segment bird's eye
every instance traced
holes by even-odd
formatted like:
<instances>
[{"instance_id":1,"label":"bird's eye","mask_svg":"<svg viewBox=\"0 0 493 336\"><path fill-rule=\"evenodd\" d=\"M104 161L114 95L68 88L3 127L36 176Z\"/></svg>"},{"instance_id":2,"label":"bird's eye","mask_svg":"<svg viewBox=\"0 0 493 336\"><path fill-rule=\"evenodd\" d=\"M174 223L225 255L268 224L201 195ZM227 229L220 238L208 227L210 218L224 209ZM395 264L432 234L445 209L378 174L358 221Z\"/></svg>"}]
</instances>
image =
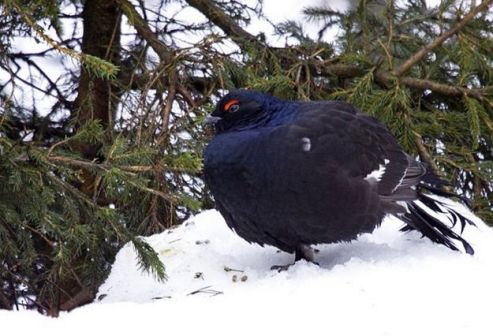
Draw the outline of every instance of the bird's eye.
<instances>
[{"instance_id":1,"label":"bird's eye","mask_svg":"<svg viewBox=\"0 0 493 336\"><path fill-rule=\"evenodd\" d=\"M240 107L238 104L234 104L232 105L228 108L228 112L229 112L233 113L238 111Z\"/></svg>"},{"instance_id":2,"label":"bird's eye","mask_svg":"<svg viewBox=\"0 0 493 336\"><path fill-rule=\"evenodd\" d=\"M238 111L240 107L239 106L239 100L237 99L232 99L230 100L224 104L224 111L233 113Z\"/></svg>"}]
</instances>

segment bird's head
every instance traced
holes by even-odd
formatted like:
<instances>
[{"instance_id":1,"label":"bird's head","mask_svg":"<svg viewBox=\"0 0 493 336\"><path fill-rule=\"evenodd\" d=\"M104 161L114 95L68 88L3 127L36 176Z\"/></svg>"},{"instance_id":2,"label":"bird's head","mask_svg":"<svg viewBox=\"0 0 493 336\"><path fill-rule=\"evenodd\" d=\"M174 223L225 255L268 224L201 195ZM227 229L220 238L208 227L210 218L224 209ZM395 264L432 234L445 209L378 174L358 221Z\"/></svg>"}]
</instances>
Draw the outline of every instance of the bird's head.
<instances>
[{"instance_id":1,"label":"bird's head","mask_svg":"<svg viewBox=\"0 0 493 336\"><path fill-rule=\"evenodd\" d=\"M217 134L231 130L238 130L247 129L259 125L266 121L273 110L272 106L282 101L269 95L252 90L235 90L224 96L217 104L215 109L206 119L206 124L214 124Z\"/></svg>"}]
</instances>

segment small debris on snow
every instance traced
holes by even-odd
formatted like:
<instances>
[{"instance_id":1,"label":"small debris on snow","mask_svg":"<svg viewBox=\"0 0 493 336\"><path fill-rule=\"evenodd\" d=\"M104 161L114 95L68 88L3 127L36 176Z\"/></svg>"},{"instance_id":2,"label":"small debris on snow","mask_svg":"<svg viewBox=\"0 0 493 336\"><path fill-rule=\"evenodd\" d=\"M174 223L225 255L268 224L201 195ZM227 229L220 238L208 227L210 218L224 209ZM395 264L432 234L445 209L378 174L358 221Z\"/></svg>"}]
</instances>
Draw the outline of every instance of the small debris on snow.
<instances>
[{"instance_id":1,"label":"small debris on snow","mask_svg":"<svg viewBox=\"0 0 493 336\"><path fill-rule=\"evenodd\" d=\"M160 297L153 297L152 300L158 300L167 299L171 299L171 296L162 296Z\"/></svg>"},{"instance_id":2,"label":"small debris on snow","mask_svg":"<svg viewBox=\"0 0 493 336\"><path fill-rule=\"evenodd\" d=\"M229 272L245 272L242 270L234 269L227 266L224 266L224 271Z\"/></svg>"},{"instance_id":3,"label":"small debris on snow","mask_svg":"<svg viewBox=\"0 0 493 336\"><path fill-rule=\"evenodd\" d=\"M97 299L99 301L103 300L107 295L108 294L102 294L98 296Z\"/></svg>"},{"instance_id":4,"label":"small debris on snow","mask_svg":"<svg viewBox=\"0 0 493 336\"><path fill-rule=\"evenodd\" d=\"M223 292L211 289L211 286L207 286L191 292L188 294L186 295L195 295L201 293L207 294L211 294L211 296L215 296L218 295L223 294Z\"/></svg>"}]
</instances>

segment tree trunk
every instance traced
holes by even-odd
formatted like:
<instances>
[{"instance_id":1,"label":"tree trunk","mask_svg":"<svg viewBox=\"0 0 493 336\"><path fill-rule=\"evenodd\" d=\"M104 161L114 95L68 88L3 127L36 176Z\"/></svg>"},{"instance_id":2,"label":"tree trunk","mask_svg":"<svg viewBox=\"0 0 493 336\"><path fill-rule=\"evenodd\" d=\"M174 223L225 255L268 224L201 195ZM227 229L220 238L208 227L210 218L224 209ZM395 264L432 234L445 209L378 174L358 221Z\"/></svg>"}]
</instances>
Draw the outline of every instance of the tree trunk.
<instances>
[{"instance_id":1,"label":"tree trunk","mask_svg":"<svg viewBox=\"0 0 493 336\"><path fill-rule=\"evenodd\" d=\"M118 65L120 56L120 23L121 13L115 1L86 0L84 5L83 14L83 24L82 53L98 57ZM98 120L105 129L111 129L114 115L120 94L112 81L96 76L81 65L81 73L79 81L78 93L72 113L77 130L89 121ZM97 288L93 288L89 285L80 283L75 275L72 280L62 282L58 284L58 302L51 302L49 306L49 315L57 316L60 310L70 310L81 305L91 302L94 298ZM96 200L97 177L89 171L82 168L81 173L81 183L78 187L83 193ZM98 159L98 153L102 144L92 144L79 142L75 144L77 150L86 158L90 160ZM81 218L81 226L92 218Z\"/></svg>"},{"instance_id":2,"label":"tree trunk","mask_svg":"<svg viewBox=\"0 0 493 336\"><path fill-rule=\"evenodd\" d=\"M116 1L86 0L82 14L83 20L82 52L111 62L119 66L120 54L120 24L121 14ZM112 127L115 110L120 94L111 80L99 78L82 66L77 97L75 101L75 107L73 114L78 129L91 120L99 120L105 129ZM82 178L83 182L79 189L92 198L96 188L94 176L87 171L83 171ZM79 143L77 148L85 158L92 160L97 158L100 145Z\"/></svg>"}]
</instances>

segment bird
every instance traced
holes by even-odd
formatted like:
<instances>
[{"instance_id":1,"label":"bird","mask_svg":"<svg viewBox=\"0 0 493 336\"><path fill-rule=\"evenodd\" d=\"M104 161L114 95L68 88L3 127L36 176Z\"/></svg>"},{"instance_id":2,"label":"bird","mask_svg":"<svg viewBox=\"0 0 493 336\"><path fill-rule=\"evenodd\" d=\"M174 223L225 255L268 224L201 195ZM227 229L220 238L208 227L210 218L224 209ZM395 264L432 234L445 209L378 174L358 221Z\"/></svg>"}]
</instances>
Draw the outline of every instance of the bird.
<instances>
[{"instance_id":1,"label":"bird","mask_svg":"<svg viewBox=\"0 0 493 336\"><path fill-rule=\"evenodd\" d=\"M270 245L295 256L294 263L302 259L315 263L313 245L355 240L360 234L370 233L380 225L385 216L392 215L401 219L404 225L402 231L416 230L432 241L454 250L459 250L455 243L460 242L465 252L472 255L475 249L461 236L465 226L474 225L473 221L457 211L440 197L454 197L458 195L443 190L442 180L436 177L424 163L405 153L389 130L375 118L361 111L353 105L342 101L293 101L280 99L268 94L249 89L237 89L230 92L219 100L213 112L206 117L205 123L214 127L214 135L204 150L204 180L214 199L216 208L230 228L246 241L264 246ZM273 265L273 269L286 270L290 265ZM460 222L462 230L460 234L451 229ZM445 219L436 214L446 214Z\"/></svg>"}]
</instances>

